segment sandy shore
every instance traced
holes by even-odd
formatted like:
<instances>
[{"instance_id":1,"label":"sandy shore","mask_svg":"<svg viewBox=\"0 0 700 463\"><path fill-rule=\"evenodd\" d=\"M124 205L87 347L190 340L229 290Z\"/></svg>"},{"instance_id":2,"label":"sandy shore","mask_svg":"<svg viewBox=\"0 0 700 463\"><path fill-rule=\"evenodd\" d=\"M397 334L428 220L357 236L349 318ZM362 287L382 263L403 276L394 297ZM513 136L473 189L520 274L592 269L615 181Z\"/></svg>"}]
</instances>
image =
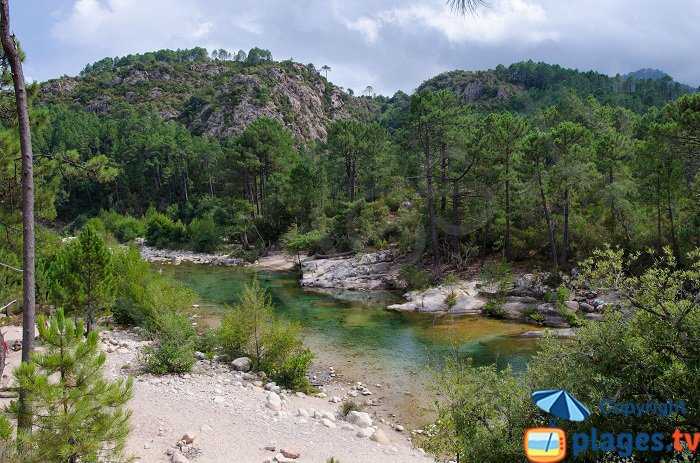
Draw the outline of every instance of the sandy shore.
<instances>
[{"instance_id":1,"label":"sandy shore","mask_svg":"<svg viewBox=\"0 0 700 463\"><path fill-rule=\"evenodd\" d=\"M229 366L199 360L195 372L187 375L159 377L139 374L141 349L147 344L128 331L116 330L101 333L101 346L108 354L106 374L110 379L135 375L134 396L128 405L133 413L131 421L133 429L128 442L128 452L144 462L195 461L205 463L251 463L295 461L323 463L332 456L344 463L425 462L434 460L411 445L408 433L381 423L378 416L372 416L372 428L361 428L339 419L336 413L338 404L322 398L279 392L281 411L268 406L271 395L253 375L233 371ZM20 362L20 352L10 352L2 384L7 384L12 370ZM17 339L20 335L20 327L3 327L7 340ZM186 434L197 435L191 445L180 448L175 445ZM363 429L366 434L376 433L375 438L383 443L357 435ZM287 458L280 454L283 448L287 454L299 454L298 458ZM7 399L0 399L0 403L7 404Z\"/></svg>"}]
</instances>

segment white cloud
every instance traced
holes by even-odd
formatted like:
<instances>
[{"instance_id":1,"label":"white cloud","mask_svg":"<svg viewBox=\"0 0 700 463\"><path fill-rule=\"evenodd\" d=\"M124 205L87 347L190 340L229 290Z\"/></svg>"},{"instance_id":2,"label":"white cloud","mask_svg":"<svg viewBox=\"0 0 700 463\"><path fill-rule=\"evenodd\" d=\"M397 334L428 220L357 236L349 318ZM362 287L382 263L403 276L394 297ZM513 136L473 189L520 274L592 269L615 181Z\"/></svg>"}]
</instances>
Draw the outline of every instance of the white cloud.
<instances>
[{"instance_id":1,"label":"white cloud","mask_svg":"<svg viewBox=\"0 0 700 463\"><path fill-rule=\"evenodd\" d=\"M450 42L457 44L472 42L494 45L514 41L518 43L535 44L545 41L558 39L559 35L556 31L547 28L547 15L542 5L525 0L499 0L494 2L491 7L483 9L478 17L462 17L453 13L440 4L417 3L410 5L381 11L372 17L364 16L354 21L344 19L344 23L347 28L362 34L365 40L370 43L376 42L382 28L390 26L398 26L406 32L420 34L423 28L439 32Z\"/></svg>"},{"instance_id":2,"label":"white cloud","mask_svg":"<svg viewBox=\"0 0 700 463\"><path fill-rule=\"evenodd\" d=\"M349 29L353 31L359 32L367 43L372 44L377 41L381 27L381 24L379 20L364 16L354 21L344 20L345 26Z\"/></svg>"},{"instance_id":3,"label":"white cloud","mask_svg":"<svg viewBox=\"0 0 700 463\"><path fill-rule=\"evenodd\" d=\"M69 13L60 18L51 29L51 35L60 42L99 50L111 54L119 54L170 47L171 48L192 46L210 34L214 28L214 23L205 19L199 9L193 2L177 0L75 0Z\"/></svg>"},{"instance_id":4,"label":"white cloud","mask_svg":"<svg viewBox=\"0 0 700 463\"><path fill-rule=\"evenodd\" d=\"M263 29L261 25L257 19L251 16L244 15L242 16L236 16L233 20L234 25L243 30L251 33L259 35L263 33Z\"/></svg>"}]
</instances>

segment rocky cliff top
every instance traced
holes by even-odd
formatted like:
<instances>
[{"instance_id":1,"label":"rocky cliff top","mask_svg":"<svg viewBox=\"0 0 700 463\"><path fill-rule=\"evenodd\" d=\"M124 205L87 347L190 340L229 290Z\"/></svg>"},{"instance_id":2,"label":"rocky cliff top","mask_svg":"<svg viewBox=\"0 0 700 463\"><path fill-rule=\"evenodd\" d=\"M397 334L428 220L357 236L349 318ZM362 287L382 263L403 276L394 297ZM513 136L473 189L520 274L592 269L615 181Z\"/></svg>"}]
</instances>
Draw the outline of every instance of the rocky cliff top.
<instances>
[{"instance_id":1,"label":"rocky cliff top","mask_svg":"<svg viewBox=\"0 0 700 463\"><path fill-rule=\"evenodd\" d=\"M354 117L367 119L367 109L354 98L326 80L311 66L288 61L252 65L229 61L206 61L202 62L174 63L160 62L131 64L79 77L64 77L48 81L41 85L40 101L45 104L59 103L97 113L111 112L124 105L158 113L165 120L179 120L195 133L202 133L219 138L230 138L241 132L251 121L263 116L273 116L291 130L301 143L326 139L326 125L333 120Z\"/></svg>"}]
</instances>

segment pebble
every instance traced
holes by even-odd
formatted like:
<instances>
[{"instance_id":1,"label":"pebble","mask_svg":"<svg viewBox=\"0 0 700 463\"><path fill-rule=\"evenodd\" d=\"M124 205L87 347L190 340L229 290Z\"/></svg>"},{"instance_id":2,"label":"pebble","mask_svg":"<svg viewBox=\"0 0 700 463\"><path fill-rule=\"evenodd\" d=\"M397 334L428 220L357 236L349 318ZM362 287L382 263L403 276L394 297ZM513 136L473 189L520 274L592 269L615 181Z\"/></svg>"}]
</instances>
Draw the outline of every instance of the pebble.
<instances>
[{"instance_id":1,"label":"pebble","mask_svg":"<svg viewBox=\"0 0 700 463\"><path fill-rule=\"evenodd\" d=\"M294 450L286 449L281 449L280 452L284 457L292 459L297 459L301 456L300 452Z\"/></svg>"},{"instance_id":2,"label":"pebble","mask_svg":"<svg viewBox=\"0 0 700 463\"><path fill-rule=\"evenodd\" d=\"M213 428L207 424L205 424L201 426L200 431L203 432L209 432L213 431Z\"/></svg>"},{"instance_id":3,"label":"pebble","mask_svg":"<svg viewBox=\"0 0 700 463\"><path fill-rule=\"evenodd\" d=\"M267 445L264 448L265 450L274 452L277 448L277 444L276 441L272 440L273 441L269 441Z\"/></svg>"}]
</instances>

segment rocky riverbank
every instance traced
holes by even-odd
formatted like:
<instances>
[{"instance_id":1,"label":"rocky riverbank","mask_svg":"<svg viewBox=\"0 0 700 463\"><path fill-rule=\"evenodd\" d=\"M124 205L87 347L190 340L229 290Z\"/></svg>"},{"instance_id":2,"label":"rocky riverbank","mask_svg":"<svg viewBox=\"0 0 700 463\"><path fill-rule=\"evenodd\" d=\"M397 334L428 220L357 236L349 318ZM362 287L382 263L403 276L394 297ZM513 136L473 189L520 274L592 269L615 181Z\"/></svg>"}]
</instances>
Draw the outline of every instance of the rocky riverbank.
<instances>
[{"instance_id":1,"label":"rocky riverbank","mask_svg":"<svg viewBox=\"0 0 700 463\"><path fill-rule=\"evenodd\" d=\"M196 264L220 266L233 266L242 265L246 262L241 259L233 258L226 254L214 254L198 253L191 251L180 250L160 249L147 246L141 237L136 243L143 259L149 262L158 262L176 265L186 262Z\"/></svg>"},{"instance_id":2,"label":"rocky riverbank","mask_svg":"<svg viewBox=\"0 0 700 463\"><path fill-rule=\"evenodd\" d=\"M450 314L461 314L468 315L481 314L488 301L479 294L478 285L478 281L475 280L471 281L461 281L454 285L446 286L440 286L423 291L410 291L403 296L407 299L406 303L389 305L387 309L398 311L410 311L432 313L436 312Z\"/></svg>"},{"instance_id":3,"label":"rocky riverbank","mask_svg":"<svg viewBox=\"0 0 700 463\"><path fill-rule=\"evenodd\" d=\"M451 285L444 285L421 291L412 291L404 294L405 303L389 305L388 310L459 315L473 315L484 314L499 318L564 330L554 334L564 337L574 336L575 332L566 330L570 329L575 320L602 320L604 308L618 303L616 295L608 293L601 293L590 291L579 294L573 294L562 304L545 301L547 293L551 293L557 288L551 288L544 283L545 275L527 273L516 277L511 288L507 291L500 303L492 288L485 287L479 280L463 280Z\"/></svg>"},{"instance_id":4,"label":"rocky riverbank","mask_svg":"<svg viewBox=\"0 0 700 463\"><path fill-rule=\"evenodd\" d=\"M398 274L399 268L396 252L388 250L356 256L349 256L325 258L311 258L302 262L301 266L303 275L300 284L304 287L334 289L369 290L385 289L390 286Z\"/></svg>"},{"instance_id":5,"label":"rocky riverbank","mask_svg":"<svg viewBox=\"0 0 700 463\"><path fill-rule=\"evenodd\" d=\"M341 419L338 406L344 398L355 398L358 402L376 400L377 394L364 384L338 384L315 397L284 390L266 380L264 375L239 371L231 364L200 357L192 374L165 376L140 374L142 351L150 342L141 340L133 331L113 330L100 333L100 347L107 353L106 376L112 379L134 375L134 395L130 403L132 432L128 439L127 452L143 462L180 463L192 462L205 463L257 463L324 462L332 456L344 463L363 463L426 462L434 460L410 443L410 432L394 421L377 415L370 407ZM12 369L19 364L21 352L10 352L3 382L9 383ZM19 327L3 328L10 340L21 333ZM8 400L0 399L0 406Z\"/></svg>"}]
</instances>

